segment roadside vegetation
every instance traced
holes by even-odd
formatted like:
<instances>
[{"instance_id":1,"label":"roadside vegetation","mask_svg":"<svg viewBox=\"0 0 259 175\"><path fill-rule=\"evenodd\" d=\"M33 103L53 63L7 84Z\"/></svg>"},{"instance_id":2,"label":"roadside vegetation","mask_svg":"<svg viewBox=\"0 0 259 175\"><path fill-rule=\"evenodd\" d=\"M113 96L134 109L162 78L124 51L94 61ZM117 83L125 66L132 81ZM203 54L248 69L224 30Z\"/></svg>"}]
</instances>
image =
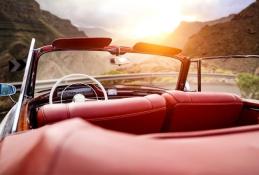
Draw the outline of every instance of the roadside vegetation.
<instances>
[{"instance_id":1,"label":"roadside vegetation","mask_svg":"<svg viewBox=\"0 0 259 175\"><path fill-rule=\"evenodd\" d=\"M240 73L237 77L236 82L237 80L237 84L240 89L241 93L243 97L251 99L255 99L259 100L259 76L257 75L252 74L248 73Z\"/></svg>"}]
</instances>

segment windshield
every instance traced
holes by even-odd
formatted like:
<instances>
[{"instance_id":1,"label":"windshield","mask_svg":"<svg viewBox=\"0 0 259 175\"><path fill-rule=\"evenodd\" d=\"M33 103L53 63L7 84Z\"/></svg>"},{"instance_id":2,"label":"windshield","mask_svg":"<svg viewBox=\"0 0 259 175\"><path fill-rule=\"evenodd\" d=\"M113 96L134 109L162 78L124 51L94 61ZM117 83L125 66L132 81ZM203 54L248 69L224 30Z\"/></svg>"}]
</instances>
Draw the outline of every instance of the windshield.
<instances>
[{"instance_id":1,"label":"windshield","mask_svg":"<svg viewBox=\"0 0 259 175\"><path fill-rule=\"evenodd\" d=\"M123 85L136 85L158 87L168 89L175 89L181 65L179 60L169 57L145 54L129 53L119 56L119 58L122 57L127 59L127 64L118 65L114 63L114 59L116 56L112 55L108 52L100 51L58 51L47 53L41 56L38 63L37 76L35 90L36 93L41 90L48 89L52 87L56 80L66 75L73 74L85 74L93 76L97 79L104 85L108 86Z\"/></svg>"}]
</instances>

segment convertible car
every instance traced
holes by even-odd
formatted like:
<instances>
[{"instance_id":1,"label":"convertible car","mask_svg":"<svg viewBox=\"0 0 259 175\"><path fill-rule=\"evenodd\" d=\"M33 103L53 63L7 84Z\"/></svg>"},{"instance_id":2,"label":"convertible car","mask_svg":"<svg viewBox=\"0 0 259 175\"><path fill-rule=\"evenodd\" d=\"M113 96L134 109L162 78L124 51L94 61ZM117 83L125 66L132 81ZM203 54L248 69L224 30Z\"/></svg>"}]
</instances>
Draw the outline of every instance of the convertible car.
<instances>
[{"instance_id":1,"label":"convertible car","mask_svg":"<svg viewBox=\"0 0 259 175\"><path fill-rule=\"evenodd\" d=\"M110 38L67 38L54 40L53 44L34 49L35 40L33 38L29 52L22 85L18 88L8 84L1 84L0 89L2 97L14 94L17 90L20 94L18 101L3 119L0 126L0 174L170 174L236 174L259 175L259 102L241 97L242 93L238 94L221 92L203 92L201 85L201 71L204 60L211 60L216 65L215 57L207 58L191 58L181 55L180 49L145 43L137 43L132 47L128 47L112 45ZM216 75L225 83L231 75ZM208 70L206 82L216 81ZM249 56L258 59L259 55ZM207 70L212 66L205 64ZM242 56L230 56L237 59ZM229 57L223 57L226 61Z\"/></svg>"}]
</instances>

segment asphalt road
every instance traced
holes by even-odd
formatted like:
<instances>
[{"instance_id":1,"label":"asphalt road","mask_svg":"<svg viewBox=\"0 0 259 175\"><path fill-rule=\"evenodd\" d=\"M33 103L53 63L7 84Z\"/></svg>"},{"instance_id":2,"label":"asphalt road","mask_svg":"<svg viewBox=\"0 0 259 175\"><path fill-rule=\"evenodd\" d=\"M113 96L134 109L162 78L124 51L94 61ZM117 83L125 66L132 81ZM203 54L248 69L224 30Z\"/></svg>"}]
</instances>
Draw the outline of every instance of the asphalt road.
<instances>
[{"instance_id":1,"label":"asphalt road","mask_svg":"<svg viewBox=\"0 0 259 175\"><path fill-rule=\"evenodd\" d=\"M202 91L209 92L207 91L216 92L224 92L233 93L239 95L241 95L240 91L238 87L233 85L212 85L206 84L202 86Z\"/></svg>"},{"instance_id":2,"label":"asphalt road","mask_svg":"<svg viewBox=\"0 0 259 175\"><path fill-rule=\"evenodd\" d=\"M241 95L239 88L236 85L232 84L202 84L202 92L224 92L238 94L236 95ZM192 84L190 85L191 87L191 91L197 91L198 87L197 89L197 84ZM164 85L163 87L167 89L174 89L175 87L175 85Z\"/></svg>"}]
</instances>

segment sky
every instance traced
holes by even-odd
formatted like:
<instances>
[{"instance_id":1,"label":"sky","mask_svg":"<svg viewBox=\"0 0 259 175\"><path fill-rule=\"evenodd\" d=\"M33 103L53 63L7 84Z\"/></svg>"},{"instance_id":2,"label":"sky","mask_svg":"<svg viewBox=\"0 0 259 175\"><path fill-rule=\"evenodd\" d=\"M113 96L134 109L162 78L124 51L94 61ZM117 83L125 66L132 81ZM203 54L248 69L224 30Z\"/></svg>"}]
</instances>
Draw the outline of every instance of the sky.
<instances>
[{"instance_id":1,"label":"sky","mask_svg":"<svg viewBox=\"0 0 259 175\"><path fill-rule=\"evenodd\" d=\"M217 19L235 13L237 13L256 0L54 0L36 0L40 5L42 9L47 10L60 17L70 19L74 25L82 27L95 27L102 28L110 32L122 35L126 35L137 38L152 35L157 35L161 33L171 32L178 26L181 21L205 21Z\"/></svg>"}]
</instances>

